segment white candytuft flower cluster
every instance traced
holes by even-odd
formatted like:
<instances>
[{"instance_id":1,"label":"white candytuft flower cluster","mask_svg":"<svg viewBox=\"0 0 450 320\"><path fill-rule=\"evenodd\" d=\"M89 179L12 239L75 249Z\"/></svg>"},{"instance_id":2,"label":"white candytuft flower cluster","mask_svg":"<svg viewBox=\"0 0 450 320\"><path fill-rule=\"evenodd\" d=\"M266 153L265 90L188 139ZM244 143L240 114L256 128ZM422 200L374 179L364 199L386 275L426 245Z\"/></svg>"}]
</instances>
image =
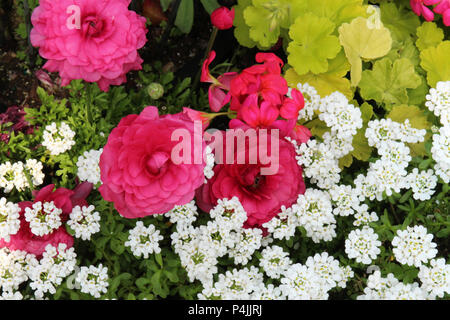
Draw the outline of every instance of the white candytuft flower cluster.
<instances>
[{"instance_id":1,"label":"white candytuft flower cluster","mask_svg":"<svg viewBox=\"0 0 450 320\"><path fill-rule=\"evenodd\" d=\"M336 227L336 222L333 210L330 196L327 192L315 189L307 189L303 195L298 196L297 203L292 206L292 210L297 217L298 225L304 227L308 237L311 237L313 241L317 243L320 241L331 241L336 235L335 229Z\"/></svg>"},{"instance_id":2,"label":"white candytuft flower cluster","mask_svg":"<svg viewBox=\"0 0 450 320\"><path fill-rule=\"evenodd\" d=\"M352 230L345 241L345 251L349 258L356 259L356 262L366 264L370 264L377 257L380 252L381 243L378 239L378 235L374 231L372 228L365 226L361 229Z\"/></svg>"},{"instance_id":3,"label":"white candytuft flower cluster","mask_svg":"<svg viewBox=\"0 0 450 320\"><path fill-rule=\"evenodd\" d=\"M108 268L103 266L102 264L99 264L98 267L92 265L88 267L82 266L75 280L81 287L81 292L89 294L96 298L100 298L101 294L106 293L109 285L108 280Z\"/></svg>"},{"instance_id":4,"label":"white candytuft flower cluster","mask_svg":"<svg viewBox=\"0 0 450 320\"><path fill-rule=\"evenodd\" d=\"M7 201L7 199L2 197L0 200L0 238L7 242L11 241L10 240L10 235L16 234L20 227L20 208L17 204Z\"/></svg>"},{"instance_id":5,"label":"white candytuft flower cluster","mask_svg":"<svg viewBox=\"0 0 450 320\"><path fill-rule=\"evenodd\" d=\"M101 182L100 177L100 170L99 163L100 157L104 149L102 148L98 150L94 150L84 151L83 155L79 156L76 164L77 168L77 174L80 181L87 181L95 185Z\"/></svg>"},{"instance_id":6,"label":"white candytuft flower cluster","mask_svg":"<svg viewBox=\"0 0 450 320\"><path fill-rule=\"evenodd\" d=\"M195 204L195 200L190 202L184 205L177 205L171 210L164 215L168 217L169 217L171 223L176 223L179 225L189 225L196 221L198 215L197 208Z\"/></svg>"},{"instance_id":7,"label":"white candytuft flower cluster","mask_svg":"<svg viewBox=\"0 0 450 320\"><path fill-rule=\"evenodd\" d=\"M354 219L353 225L356 226L361 226L368 225L369 223L378 221L378 217L376 213L374 212L369 213L368 209L368 205L364 204L362 204L355 210L357 211L354 215L355 221Z\"/></svg>"},{"instance_id":8,"label":"white candytuft flower cluster","mask_svg":"<svg viewBox=\"0 0 450 320\"><path fill-rule=\"evenodd\" d=\"M433 194L434 194L435 190L434 190L437 184L437 177L432 173L434 173L432 169L426 170L428 171L423 171L419 172L418 168L414 168L412 172L406 177L406 182L408 187L412 189L414 199L423 201L430 199Z\"/></svg>"},{"instance_id":9,"label":"white candytuft flower cluster","mask_svg":"<svg viewBox=\"0 0 450 320\"><path fill-rule=\"evenodd\" d=\"M100 231L100 216L98 212L92 212L96 209L93 205L87 206L89 207L83 206L81 207L77 205L73 208L71 213L70 218L67 223L70 228L75 231L75 237L80 238L84 240L91 240L91 235Z\"/></svg>"},{"instance_id":10,"label":"white candytuft flower cluster","mask_svg":"<svg viewBox=\"0 0 450 320\"><path fill-rule=\"evenodd\" d=\"M341 92L335 92L322 99L319 109L321 112L319 115L319 119L325 122L327 126L331 128L331 136L336 136L339 138L343 139L351 137L356 134L357 129L361 129L363 124L360 109L349 103L347 98Z\"/></svg>"},{"instance_id":11,"label":"white candytuft flower cluster","mask_svg":"<svg viewBox=\"0 0 450 320\"><path fill-rule=\"evenodd\" d=\"M367 286L364 290L364 294L357 297L358 300L423 300L432 299L433 297L429 295L427 291L420 287L418 283L406 284L397 280L392 273L388 274L386 278L381 277L381 271L376 271L368 277Z\"/></svg>"},{"instance_id":12,"label":"white candytuft flower cluster","mask_svg":"<svg viewBox=\"0 0 450 320\"><path fill-rule=\"evenodd\" d=\"M204 172L205 178L204 182L207 183L207 180L212 178L214 176L214 172L213 170L215 163L215 158L214 154L209 146L207 146L206 149L206 156L205 154L206 160L206 165L204 169Z\"/></svg>"},{"instance_id":13,"label":"white candytuft flower cluster","mask_svg":"<svg viewBox=\"0 0 450 320\"><path fill-rule=\"evenodd\" d=\"M58 155L66 151L70 150L75 143L74 137L75 133L65 122L61 122L58 126L55 122L50 123L52 124L46 126L43 135L43 140L42 145L46 147L50 152L51 155Z\"/></svg>"},{"instance_id":14,"label":"white candytuft flower cluster","mask_svg":"<svg viewBox=\"0 0 450 320\"><path fill-rule=\"evenodd\" d=\"M47 245L45 251L41 260L29 269L30 286L34 291L35 297L38 299L42 299L45 293L55 294L56 290L56 287L60 285L63 279L72 273L76 264L76 255L73 248L67 249L67 245L64 243L60 243L57 248L51 245Z\"/></svg>"},{"instance_id":15,"label":"white candytuft flower cluster","mask_svg":"<svg viewBox=\"0 0 450 320\"><path fill-rule=\"evenodd\" d=\"M415 265L413 266L419 267L430 259L434 258L437 254L436 243L432 242L433 234L427 233L427 229L419 224L413 227L407 227L406 230L398 230L396 236L392 239L393 252L396 260L402 264L406 264L410 266Z\"/></svg>"},{"instance_id":16,"label":"white candytuft flower cluster","mask_svg":"<svg viewBox=\"0 0 450 320\"><path fill-rule=\"evenodd\" d=\"M431 111L433 111L436 116L440 118L441 124L446 127L450 126L449 125L450 113L450 81L438 81L435 88L431 88L429 92L426 96L426 100L425 105Z\"/></svg>"},{"instance_id":17,"label":"white candytuft flower cluster","mask_svg":"<svg viewBox=\"0 0 450 320\"><path fill-rule=\"evenodd\" d=\"M265 248L261 253L262 257L260 260L260 265L264 270L267 275L268 276L276 279L280 277L280 275L284 273L292 263L287 252L283 251L281 247L275 245L270 247Z\"/></svg>"},{"instance_id":18,"label":"white candytuft flower cluster","mask_svg":"<svg viewBox=\"0 0 450 320\"><path fill-rule=\"evenodd\" d=\"M360 202L357 194L351 186L347 185L334 185L329 191L334 208L333 211L334 215L347 216L354 214L356 209L357 211L360 206Z\"/></svg>"},{"instance_id":19,"label":"white candytuft flower cluster","mask_svg":"<svg viewBox=\"0 0 450 320\"><path fill-rule=\"evenodd\" d=\"M439 128L439 134L434 134L432 138L432 146L431 150L433 161L434 159L436 163L434 169L437 175L442 179L444 183L450 183L450 125Z\"/></svg>"},{"instance_id":20,"label":"white candytuft flower cluster","mask_svg":"<svg viewBox=\"0 0 450 320\"><path fill-rule=\"evenodd\" d=\"M32 233L38 236L43 236L49 234L62 225L61 216L62 210L54 205L54 201L41 203L40 201L33 204L31 208L25 208L25 219L30 225L30 229Z\"/></svg>"},{"instance_id":21,"label":"white candytuft flower cluster","mask_svg":"<svg viewBox=\"0 0 450 320\"><path fill-rule=\"evenodd\" d=\"M263 227L267 228L268 232L276 239L284 239L288 240L294 236L298 223L296 215L293 212L292 208L286 208L285 206L281 206L281 211L278 215L274 217L269 221L263 224Z\"/></svg>"},{"instance_id":22,"label":"white candytuft flower cluster","mask_svg":"<svg viewBox=\"0 0 450 320\"><path fill-rule=\"evenodd\" d=\"M9 193L14 187L18 191L22 191L30 187L29 182L26 175L26 171L29 175L29 177L33 186L37 186L42 184L45 176L42 171L43 167L42 163L34 159L29 159L24 163L20 161L13 163L8 161L0 165L0 188L3 188L5 193Z\"/></svg>"},{"instance_id":23,"label":"white candytuft flower cluster","mask_svg":"<svg viewBox=\"0 0 450 320\"><path fill-rule=\"evenodd\" d=\"M202 292L198 297L202 300L216 298L214 299L231 300L251 300L255 295L260 296L260 291L264 289L265 287L263 280L263 276L256 267L252 266L249 268L244 268L240 270L234 269L231 271L226 271L225 274L219 274L218 280L213 284L205 286Z\"/></svg>"},{"instance_id":24,"label":"white candytuft flower cluster","mask_svg":"<svg viewBox=\"0 0 450 320\"><path fill-rule=\"evenodd\" d=\"M315 111L318 111L320 106L320 101L321 99L317 92L315 88L311 86L307 83L303 84L299 83L297 86L298 89L302 94L304 98L304 107L299 112L298 120L299 119L311 120L314 117Z\"/></svg>"},{"instance_id":25,"label":"white candytuft flower cluster","mask_svg":"<svg viewBox=\"0 0 450 320\"><path fill-rule=\"evenodd\" d=\"M38 264L37 259L36 261L35 256L24 251L17 250L11 251L6 248L0 248L0 289L4 292L12 293L14 291L18 290L20 284L21 284L29 279L29 272L32 267Z\"/></svg>"},{"instance_id":26,"label":"white candytuft flower cluster","mask_svg":"<svg viewBox=\"0 0 450 320\"><path fill-rule=\"evenodd\" d=\"M421 130L413 128L407 118L404 123L400 123L396 122L389 118L385 119L368 121L368 127L365 132L365 136L367 137L369 145L378 148L380 148L382 142L392 141L395 140L400 141L404 143L412 143L423 142L427 130L421 129Z\"/></svg>"},{"instance_id":27,"label":"white candytuft flower cluster","mask_svg":"<svg viewBox=\"0 0 450 320\"><path fill-rule=\"evenodd\" d=\"M125 246L129 246L134 255L138 257L142 255L146 259L148 258L149 254L162 252L159 246L159 242L164 238L160 234L160 230L156 230L155 226L151 224L147 227L145 227L142 221L137 221L135 228L131 229L129 233L128 241L125 242Z\"/></svg>"},{"instance_id":28,"label":"white candytuft flower cluster","mask_svg":"<svg viewBox=\"0 0 450 320\"><path fill-rule=\"evenodd\" d=\"M445 293L450 293L450 265L446 264L445 260L446 259L442 258L430 260L430 267L423 265L420 266L420 270L418 276L422 284L422 288L431 294L440 298L442 298Z\"/></svg>"}]
</instances>

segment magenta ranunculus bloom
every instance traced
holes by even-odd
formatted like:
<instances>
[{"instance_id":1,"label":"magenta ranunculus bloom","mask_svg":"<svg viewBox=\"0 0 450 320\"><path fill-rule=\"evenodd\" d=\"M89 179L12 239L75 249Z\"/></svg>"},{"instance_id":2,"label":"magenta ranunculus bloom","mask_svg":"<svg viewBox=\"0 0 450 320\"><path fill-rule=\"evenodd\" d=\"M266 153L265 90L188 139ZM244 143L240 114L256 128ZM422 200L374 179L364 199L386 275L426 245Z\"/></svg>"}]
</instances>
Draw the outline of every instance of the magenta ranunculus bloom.
<instances>
[{"instance_id":1,"label":"magenta ranunculus bloom","mask_svg":"<svg viewBox=\"0 0 450 320\"><path fill-rule=\"evenodd\" d=\"M272 161L278 161L278 171L274 174L262 175L262 168L271 166L269 164L264 164L258 151L258 157L255 164L250 161L240 164L236 161L232 164L216 164L214 168L214 176L196 192L196 203L203 211L208 212L216 205L218 199L237 197L247 212L247 220L244 227L261 227L264 223L269 221L281 211L281 206L289 207L297 201L298 195L305 193L305 184L302 177L302 169L297 163L295 150L292 144L283 138L278 140L279 146L279 156ZM244 152L248 158L252 148L256 153L254 145L250 146L247 142L245 150L235 150L235 161L239 153ZM275 138L269 136L269 147Z\"/></svg>"},{"instance_id":2,"label":"magenta ranunculus bloom","mask_svg":"<svg viewBox=\"0 0 450 320\"><path fill-rule=\"evenodd\" d=\"M42 57L48 60L44 66L48 71L59 72L63 86L68 85L72 79L82 79L88 82L97 82L102 91L107 91L110 85L119 85L126 82L126 73L132 70L140 70L143 61L136 51L146 43L146 19L129 10L128 6L131 0L41 0L39 5L32 14L31 20L34 27L31 31L30 38L32 45L39 48L39 52Z\"/></svg>"},{"instance_id":3,"label":"magenta ranunculus bloom","mask_svg":"<svg viewBox=\"0 0 450 320\"><path fill-rule=\"evenodd\" d=\"M157 107L148 106L138 115L129 115L123 118L115 129L111 133L100 157L100 165L102 186L98 189L105 200L114 202L115 207L120 214L127 218L136 218L156 214L166 213L176 205L186 204L194 198L195 190L204 183L204 164L203 155L206 149L206 144L203 139L203 132L201 120L199 130L194 129L194 123L187 113L159 116ZM186 140L191 152L186 149L186 154L180 152L188 161L175 161L172 155L172 149ZM172 135L175 130L186 133L189 137L172 141Z\"/></svg>"},{"instance_id":4,"label":"magenta ranunculus bloom","mask_svg":"<svg viewBox=\"0 0 450 320\"><path fill-rule=\"evenodd\" d=\"M222 6L214 10L211 14L211 21L214 26L220 30L225 30L231 28L233 25L234 18L235 16L235 11L233 7L231 10L227 8Z\"/></svg>"}]
</instances>

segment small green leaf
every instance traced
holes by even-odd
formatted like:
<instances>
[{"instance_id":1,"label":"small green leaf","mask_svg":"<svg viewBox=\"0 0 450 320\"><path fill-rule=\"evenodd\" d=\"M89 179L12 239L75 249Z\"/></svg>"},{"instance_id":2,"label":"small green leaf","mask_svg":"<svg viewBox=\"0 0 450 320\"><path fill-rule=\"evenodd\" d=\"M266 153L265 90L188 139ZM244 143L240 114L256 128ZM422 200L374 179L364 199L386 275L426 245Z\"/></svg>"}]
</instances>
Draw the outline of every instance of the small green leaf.
<instances>
[{"instance_id":1,"label":"small green leaf","mask_svg":"<svg viewBox=\"0 0 450 320\"><path fill-rule=\"evenodd\" d=\"M191 30L193 25L194 15L194 9L193 0L181 0L178 10L174 25L175 24L183 33L189 33Z\"/></svg>"}]
</instances>

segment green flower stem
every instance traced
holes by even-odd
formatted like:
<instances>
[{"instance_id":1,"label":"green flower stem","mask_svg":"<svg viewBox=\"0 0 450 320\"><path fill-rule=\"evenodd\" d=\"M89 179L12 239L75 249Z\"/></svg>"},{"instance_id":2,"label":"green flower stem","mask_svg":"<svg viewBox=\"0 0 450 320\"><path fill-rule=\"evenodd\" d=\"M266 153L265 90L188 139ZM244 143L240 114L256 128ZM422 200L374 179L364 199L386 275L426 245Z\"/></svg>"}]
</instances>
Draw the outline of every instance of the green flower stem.
<instances>
[{"instance_id":1,"label":"green flower stem","mask_svg":"<svg viewBox=\"0 0 450 320\"><path fill-rule=\"evenodd\" d=\"M88 123L91 127L92 123L92 115L91 111L92 105L92 85L89 83L87 83L86 86L87 104L86 102L85 109L86 115Z\"/></svg>"},{"instance_id":2,"label":"green flower stem","mask_svg":"<svg viewBox=\"0 0 450 320\"><path fill-rule=\"evenodd\" d=\"M205 54L204 58L202 60L202 64L208 57L211 51L217 35L218 33L218 29L215 27L213 27L213 30L209 39L209 40ZM201 75L201 67L200 69L197 73L194 82L194 90L196 89L199 83Z\"/></svg>"}]
</instances>

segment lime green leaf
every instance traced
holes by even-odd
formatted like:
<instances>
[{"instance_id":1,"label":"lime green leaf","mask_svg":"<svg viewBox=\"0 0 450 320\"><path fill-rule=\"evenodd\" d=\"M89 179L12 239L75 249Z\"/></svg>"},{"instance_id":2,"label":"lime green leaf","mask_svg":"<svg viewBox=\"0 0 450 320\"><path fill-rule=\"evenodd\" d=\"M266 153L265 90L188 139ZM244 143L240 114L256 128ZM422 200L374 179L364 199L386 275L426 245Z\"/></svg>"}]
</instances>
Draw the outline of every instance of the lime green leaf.
<instances>
[{"instance_id":1,"label":"lime green leaf","mask_svg":"<svg viewBox=\"0 0 450 320\"><path fill-rule=\"evenodd\" d=\"M381 15L381 19L384 25L391 30L392 36L393 38L401 41L407 38L416 33L416 29L420 24L420 19L408 8L404 8L400 9L393 3L383 3L380 5Z\"/></svg>"},{"instance_id":2,"label":"lime green leaf","mask_svg":"<svg viewBox=\"0 0 450 320\"><path fill-rule=\"evenodd\" d=\"M391 48L392 40L389 30L383 26L379 28L376 28L371 25L367 19L361 18L356 18L349 24L347 23L342 25L339 29L339 38L340 42L344 48L347 57L352 67L351 70L351 82L353 86L357 85L361 79L362 67L362 59L369 60L379 58L387 54Z\"/></svg>"},{"instance_id":3,"label":"lime green leaf","mask_svg":"<svg viewBox=\"0 0 450 320\"><path fill-rule=\"evenodd\" d=\"M310 72L304 75L299 76L293 68L287 70L285 74L285 78L287 81L289 86L296 87L298 83L307 83L315 88L320 96L324 97L336 91L343 93L348 99L352 99L354 94L352 88L351 90L350 82L345 76L350 69L350 65L345 57L345 55L342 50L334 59L329 61L329 67L327 72L318 74L314 74Z\"/></svg>"},{"instance_id":4,"label":"lime green leaf","mask_svg":"<svg viewBox=\"0 0 450 320\"><path fill-rule=\"evenodd\" d=\"M427 81L430 86L434 88L438 81L446 81L450 80L450 41L443 41L436 47L431 47L426 49L422 51L420 55L422 68L427 71Z\"/></svg>"},{"instance_id":5,"label":"lime green leaf","mask_svg":"<svg viewBox=\"0 0 450 320\"><path fill-rule=\"evenodd\" d=\"M389 58L385 58L376 62L373 67L373 70L367 70L363 72L361 81L359 85L362 97L367 100L373 99L380 103L389 104L400 104L408 102L407 88L417 88L421 82L420 77L415 72L414 67L410 60L404 58L396 60L393 64Z\"/></svg>"},{"instance_id":6,"label":"lime green leaf","mask_svg":"<svg viewBox=\"0 0 450 320\"><path fill-rule=\"evenodd\" d=\"M359 129L356 134L353 138L352 144L354 149L352 150L351 155L357 159L363 161L367 161L370 157L372 153L373 148L369 146L368 141L364 134L367 127L368 126L363 126L363 128Z\"/></svg>"},{"instance_id":7,"label":"lime green leaf","mask_svg":"<svg viewBox=\"0 0 450 320\"><path fill-rule=\"evenodd\" d=\"M238 0L238 5L234 6L235 12L235 17L233 23L234 27L234 35L240 44L246 47L251 48L256 46L256 42L251 39L249 34L250 28L246 23L243 15L244 9L251 5L252 1L250 0Z\"/></svg>"},{"instance_id":8,"label":"lime green leaf","mask_svg":"<svg viewBox=\"0 0 450 320\"><path fill-rule=\"evenodd\" d=\"M308 122L304 125L309 129L310 129L312 135L316 137L320 137L321 138L325 132L329 131L329 127L326 124L326 123L318 119L314 119L314 120Z\"/></svg>"},{"instance_id":9,"label":"lime green leaf","mask_svg":"<svg viewBox=\"0 0 450 320\"><path fill-rule=\"evenodd\" d=\"M407 89L408 95L408 99L409 97L408 103L412 105L420 105L425 102L426 96L428 93L430 88L427 84L425 77L420 77L421 79L421 83L417 88L413 89Z\"/></svg>"},{"instance_id":10,"label":"lime green leaf","mask_svg":"<svg viewBox=\"0 0 450 320\"><path fill-rule=\"evenodd\" d=\"M347 155L339 159L339 166L342 170L345 167L350 167L353 161L353 156L351 154L347 154Z\"/></svg>"},{"instance_id":11,"label":"lime green leaf","mask_svg":"<svg viewBox=\"0 0 450 320\"><path fill-rule=\"evenodd\" d=\"M363 0L338 0L340 1L332 0L309 0L307 1L295 1L298 2L304 2L308 3L307 9L311 12L320 17L325 17L334 22L337 27L343 23L352 21L355 17L365 17L367 14L367 8L363 4Z\"/></svg>"},{"instance_id":12,"label":"lime green leaf","mask_svg":"<svg viewBox=\"0 0 450 320\"><path fill-rule=\"evenodd\" d=\"M300 75L306 74L310 71L313 73L322 73L328 71L328 59L333 59L339 53L340 49L339 41L336 36L331 35L335 28L335 26L329 19L317 16L310 13L305 14L305 15L298 17L290 28L289 35L292 39L288 46L288 50L289 54L288 59L289 64L294 67L295 71Z\"/></svg>"},{"instance_id":13,"label":"lime green leaf","mask_svg":"<svg viewBox=\"0 0 450 320\"><path fill-rule=\"evenodd\" d=\"M404 58L408 59L412 62L415 67L419 66L420 62L419 52L412 39L408 37L405 41L401 42L397 41L393 41L392 48L386 57L389 57L392 62L400 58Z\"/></svg>"},{"instance_id":14,"label":"lime green leaf","mask_svg":"<svg viewBox=\"0 0 450 320\"><path fill-rule=\"evenodd\" d=\"M373 110L373 108L369 103L365 102L360 106L361 115L363 122L363 124L367 124L371 119L374 113Z\"/></svg>"},{"instance_id":15,"label":"lime green leaf","mask_svg":"<svg viewBox=\"0 0 450 320\"><path fill-rule=\"evenodd\" d=\"M438 27L435 23L431 22L424 22L421 26L417 28L417 38L416 45L421 51L430 47L435 47L444 39L444 35L443 30Z\"/></svg>"},{"instance_id":16,"label":"lime green leaf","mask_svg":"<svg viewBox=\"0 0 450 320\"><path fill-rule=\"evenodd\" d=\"M408 118L411 126L417 129L430 129L432 124L428 121L424 110L416 106L403 105L395 106L387 116L389 118L396 122L403 123ZM424 156L426 153L425 146L425 142L420 143L412 144L408 144L411 150L411 156ZM428 133L425 138L426 142L428 137L429 139L430 134Z\"/></svg>"}]
</instances>

